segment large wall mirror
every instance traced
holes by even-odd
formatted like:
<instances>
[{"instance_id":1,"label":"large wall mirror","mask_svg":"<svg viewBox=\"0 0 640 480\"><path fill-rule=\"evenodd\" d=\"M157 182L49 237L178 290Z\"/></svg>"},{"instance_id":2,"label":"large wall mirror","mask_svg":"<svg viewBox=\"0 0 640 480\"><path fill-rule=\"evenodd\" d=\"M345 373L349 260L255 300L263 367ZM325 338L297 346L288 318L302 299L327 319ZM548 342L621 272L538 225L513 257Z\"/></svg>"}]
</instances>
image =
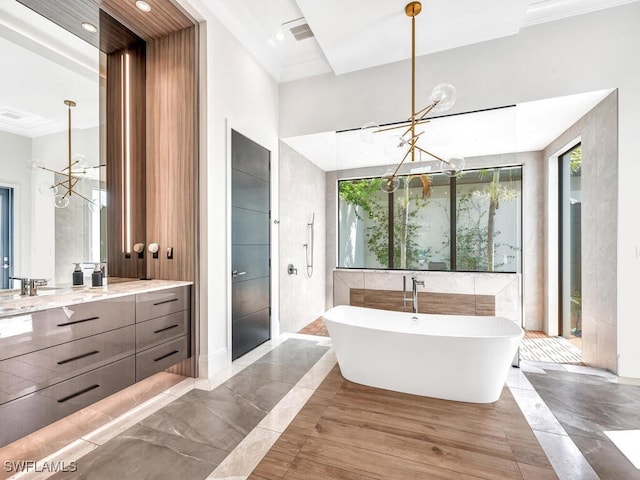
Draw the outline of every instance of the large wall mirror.
<instances>
[{"instance_id":1,"label":"large wall mirror","mask_svg":"<svg viewBox=\"0 0 640 480\"><path fill-rule=\"evenodd\" d=\"M106 166L110 156L107 151L107 56L134 43L144 43L117 23L89 2L26 0L4 0L0 5L0 62L3 72L0 76L0 289L12 289L19 285L10 277L47 278L50 286L63 287L71 284L74 263L81 262L89 275L93 263L107 263L107 221L108 199ZM119 29L118 35L113 35L113 28Z\"/></svg>"}]
</instances>

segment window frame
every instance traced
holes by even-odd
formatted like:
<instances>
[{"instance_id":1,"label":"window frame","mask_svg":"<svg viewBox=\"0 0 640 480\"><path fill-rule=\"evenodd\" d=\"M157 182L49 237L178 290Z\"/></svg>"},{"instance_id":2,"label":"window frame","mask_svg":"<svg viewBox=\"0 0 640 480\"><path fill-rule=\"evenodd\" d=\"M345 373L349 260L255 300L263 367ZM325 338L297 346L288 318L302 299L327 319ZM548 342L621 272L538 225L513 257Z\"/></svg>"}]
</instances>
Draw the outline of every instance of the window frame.
<instances>
[{"instance_id":1,"label":"window frame","mask_svg":"<svg viewBox=\"0 0 640 480\"><path fill-rule=\"evenodd\" d=\"M340 248L341 244L340 213L340 182L359 180L368 180L380 178L374 175L337 177L336 183L336 268L343 270L367 270L402 271L409 272L414 271L437 272L474 273L499 274L519 274L523 273L524 255L524 197L525 171L523 163L512 163L469 168L463 172L475 172L483 170L491 170L497 168L520 168L520 207L519 211L520 221L519 229L520 249L519 262L517 262L515 271L462 270L457 269L457 231L456 227L457 197L457 177L451 177L449 183L449 235L450 239L449 250L450 257L449 264L450 268L445 270L435 270L414 268L376 267L350 267L340 266ZM393 204L394 194L389 194L387 235L390 239L389 246L389 266L394 264L393 253L394 243L392 234L393 228ZM404 178L411 173L401 173L397 175ZM443 172L433 171L428 175L436 175Z\"/></svg>"}]
</instances>

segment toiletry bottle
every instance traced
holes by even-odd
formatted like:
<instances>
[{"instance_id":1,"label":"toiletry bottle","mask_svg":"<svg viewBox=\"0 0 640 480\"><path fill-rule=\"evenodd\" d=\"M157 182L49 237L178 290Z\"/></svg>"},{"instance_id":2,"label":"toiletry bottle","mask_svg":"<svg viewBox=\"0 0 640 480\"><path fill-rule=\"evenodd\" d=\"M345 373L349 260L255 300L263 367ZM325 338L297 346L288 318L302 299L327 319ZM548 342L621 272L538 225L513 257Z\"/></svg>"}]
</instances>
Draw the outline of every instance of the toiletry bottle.
<instances>
[{"instance_id":1,"label":"toiletry bottle","mask_svg":"<svg viewBox=\"0 0 640 480\"><path fill-rule=\"evenodd\" d=\"M100 268L100 264L98 263L97 263L92 274L92 286L94 287L98 287L102 286L102 272Z\"/></svg>"},{"instance_id":2,"label":"toiletry bottle","mask_svg":"<svg viewBox=\"0 0 640 480\"><path fill-rule=\"evenodd\" d=\"M73 286L79 286L83 285L84 281L83 277L83 273L79 263L75 263L75 268L72 275L73 283L72 281Z\"/></svg>"}]
</instances>

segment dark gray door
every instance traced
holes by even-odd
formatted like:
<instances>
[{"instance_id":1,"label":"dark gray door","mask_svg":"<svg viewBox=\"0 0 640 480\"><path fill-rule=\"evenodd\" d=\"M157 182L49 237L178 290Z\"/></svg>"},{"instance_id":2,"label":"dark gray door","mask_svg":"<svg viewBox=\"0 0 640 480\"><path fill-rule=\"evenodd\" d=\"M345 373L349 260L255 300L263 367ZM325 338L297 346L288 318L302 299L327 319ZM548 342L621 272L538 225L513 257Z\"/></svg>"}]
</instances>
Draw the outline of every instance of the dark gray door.
<instances>
[{"instance_id":1,"label":"dark gray door","mask_svg":"<svg viewBox=\"0 0 640 480\"><path fill-rule=\"evenodd\" d=\"M232 129L232 273L232 358L236 359L266 341L270 339L270 152Z\"/></svg>"},{"instance_id":2,"label":"dark gray door","mask_svg":"<svg viewBox=\"0 0 640 480\"><path fill-rule=\"evenodd\" d=\"M11 288L11 283L10 278L13 274L13 255L12 251L13 235L13 188L0 187L0 289L7 289Z\"/></svg>"}]
</instances>

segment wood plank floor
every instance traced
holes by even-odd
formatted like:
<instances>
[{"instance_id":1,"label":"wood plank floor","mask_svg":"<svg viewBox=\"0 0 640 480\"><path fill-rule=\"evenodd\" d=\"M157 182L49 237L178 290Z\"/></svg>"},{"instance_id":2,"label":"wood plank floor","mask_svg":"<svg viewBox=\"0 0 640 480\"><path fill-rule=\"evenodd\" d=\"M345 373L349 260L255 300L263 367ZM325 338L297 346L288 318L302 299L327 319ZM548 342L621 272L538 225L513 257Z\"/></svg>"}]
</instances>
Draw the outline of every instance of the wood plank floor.
<instances>
[{"instance_id":1,"label":"wood plank floor","mask_svg":"<svg viewBox=\"0 0 640 480\"><path fill-rule=\"evenodd\" d=\"M445 480L486 479L509 479L544 480L557 478L535 436L508 389L504 390L498 403L484 405L447 401L387 391L355 384L344 379L336 366L252 473L249 480L297 480L440 479Z\"/></svg>"},{"instance_id":2,"label":"wood plank floor","mask_svg":"<svg viewBox=\"0 0 640 480\"><path fill-rule=\"evenodd\" d=\"M329 337L329 334L323 319L323 317L319 317L314 321L307 325L299 331L297 333L312 335Z\"/></svg>"}]
</instances>

